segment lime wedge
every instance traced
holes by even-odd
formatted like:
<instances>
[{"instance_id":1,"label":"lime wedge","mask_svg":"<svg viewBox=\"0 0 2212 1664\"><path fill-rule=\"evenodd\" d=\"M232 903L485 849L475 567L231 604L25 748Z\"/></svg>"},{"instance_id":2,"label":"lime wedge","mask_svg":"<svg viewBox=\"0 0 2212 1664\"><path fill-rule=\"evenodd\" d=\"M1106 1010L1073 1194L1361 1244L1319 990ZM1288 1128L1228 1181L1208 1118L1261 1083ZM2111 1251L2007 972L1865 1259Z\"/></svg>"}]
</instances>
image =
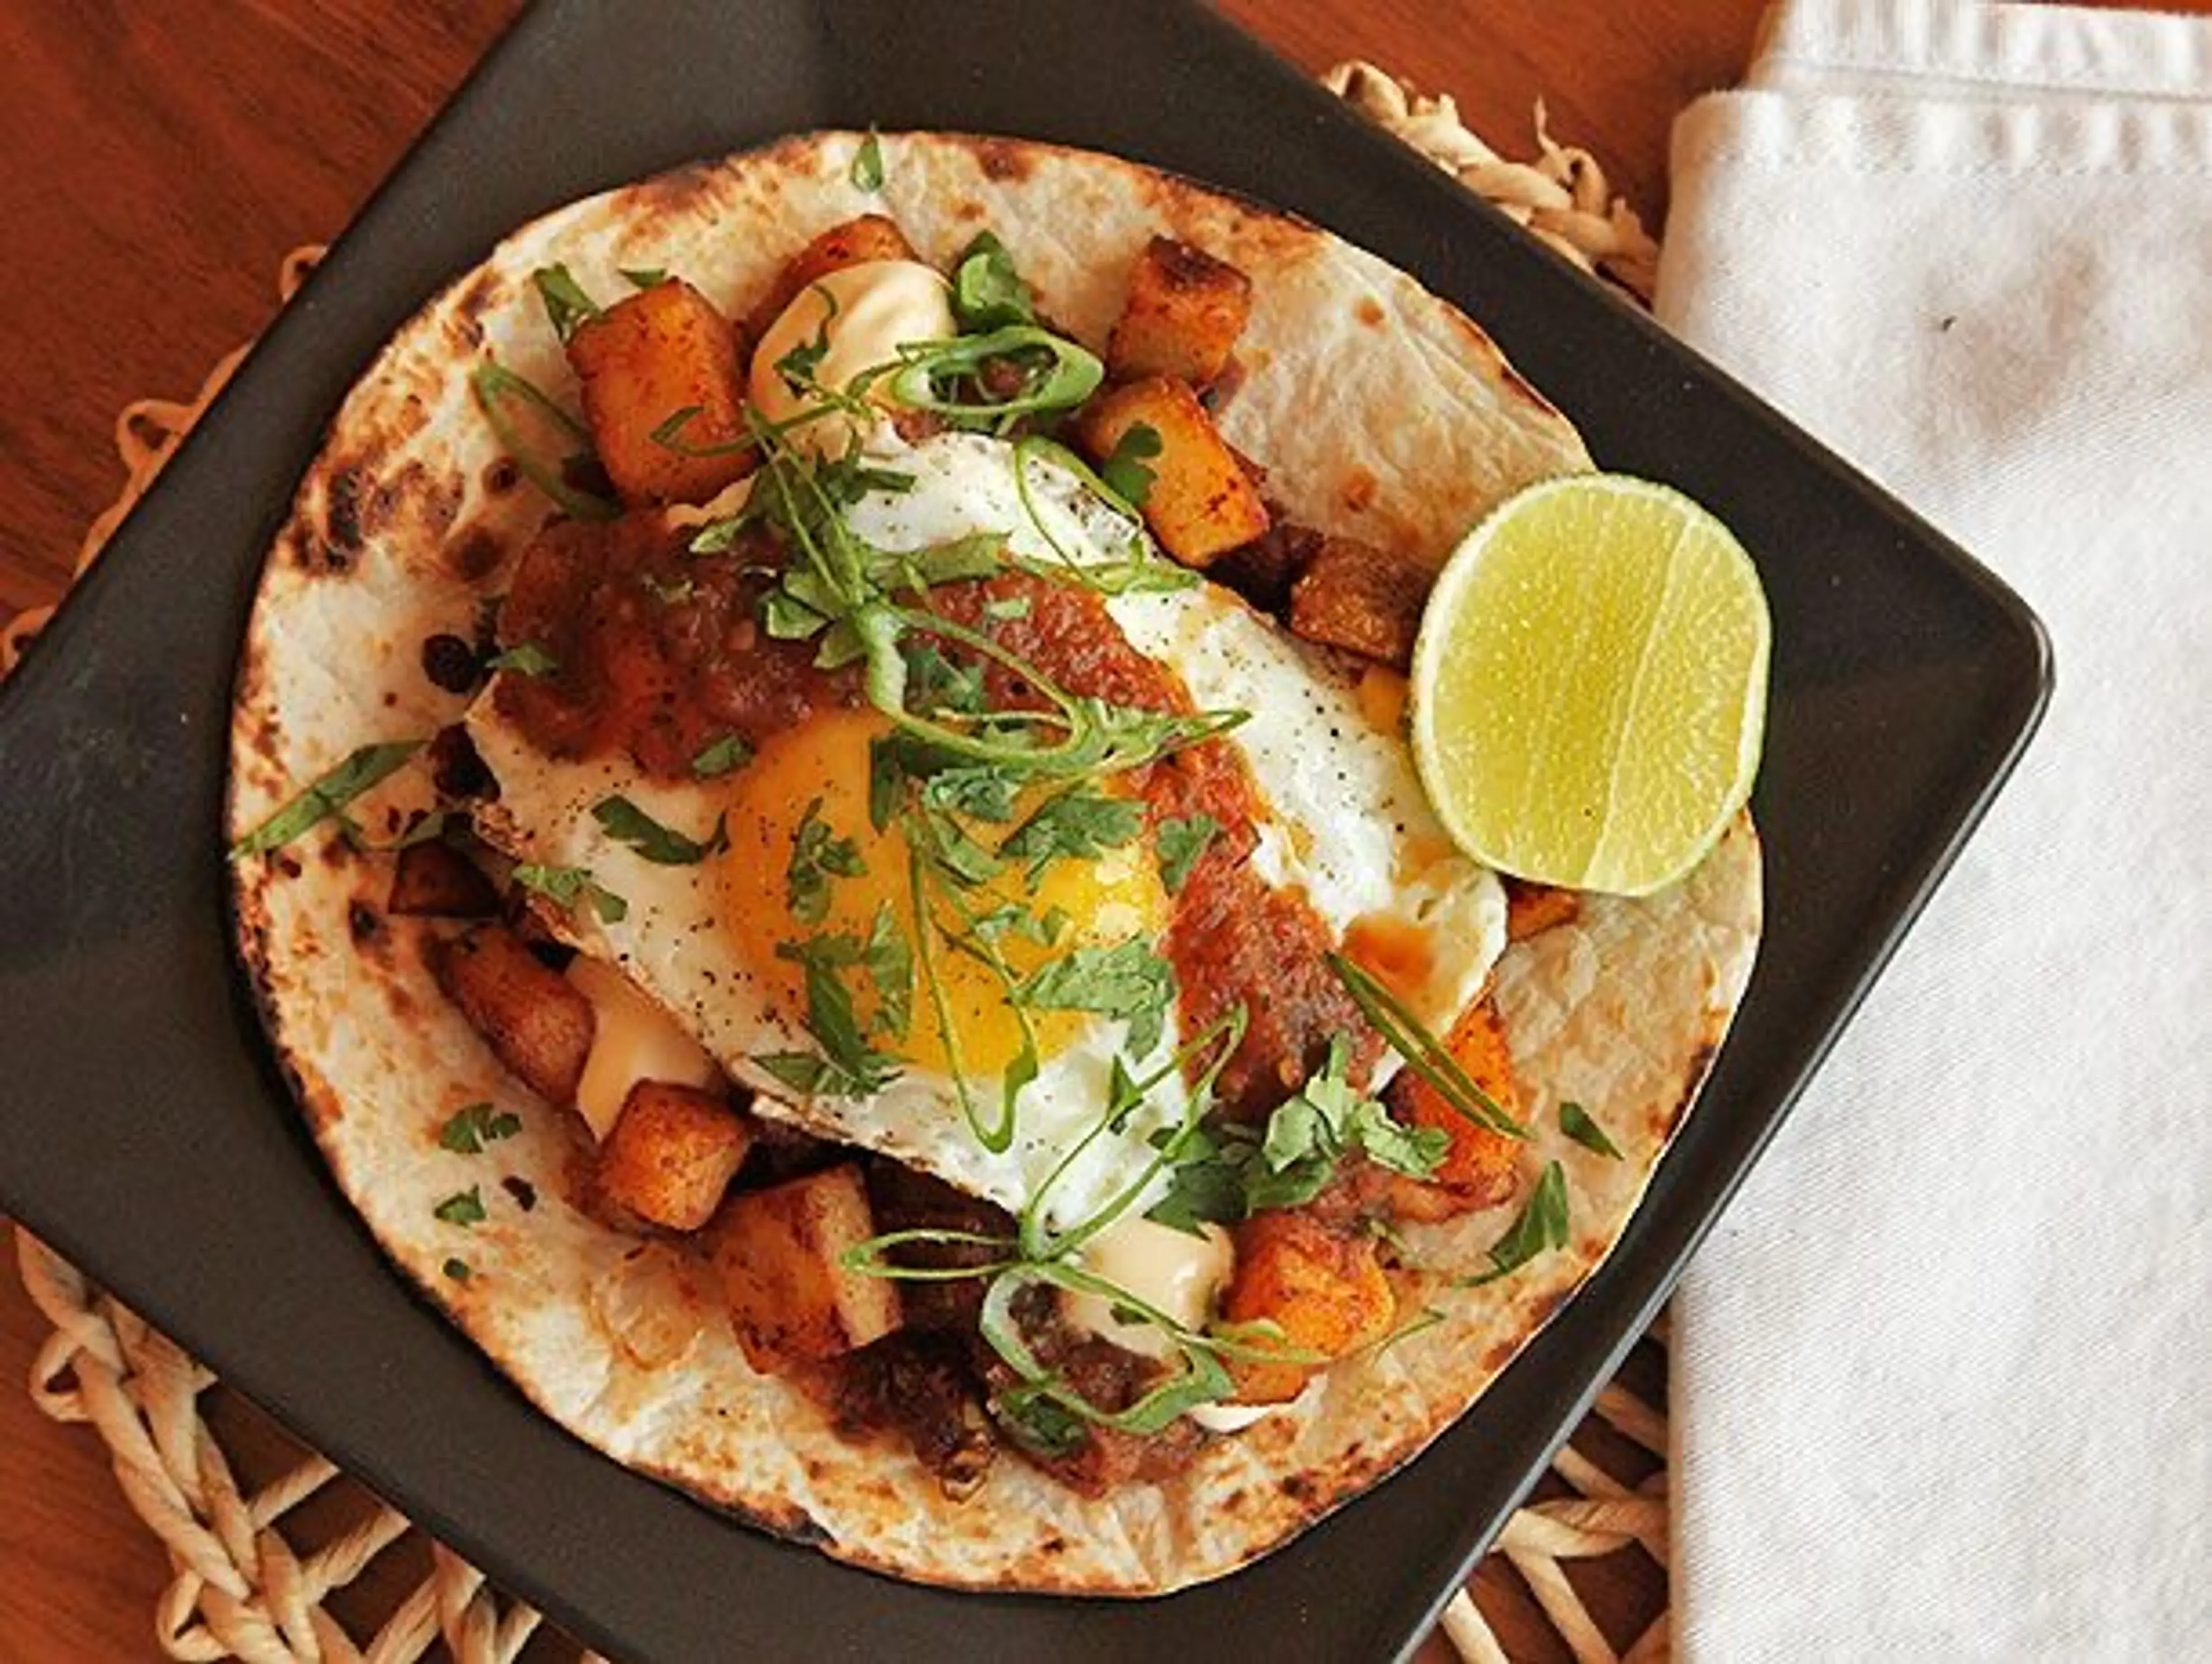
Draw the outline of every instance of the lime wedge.
<instances>
[{"instance_id":1,"label":"lime wedge","mask_svg":"<svg viewBox=\"0 0 2212 1664\"><path fill-rule=\"evenodd\" d=\"M1449 834L1470 856L1518 878L1636 896L1660 889L1693 869L1749 796L1763 735L1771 635L1767 605L1752 562L1725 525L1673 489L1620 475L1584 474L1540 482L1501 504L1462 541L1441 573L1425 613L1411 671L1412 741L1420 779Z\"/></svg>"}]
</instances>

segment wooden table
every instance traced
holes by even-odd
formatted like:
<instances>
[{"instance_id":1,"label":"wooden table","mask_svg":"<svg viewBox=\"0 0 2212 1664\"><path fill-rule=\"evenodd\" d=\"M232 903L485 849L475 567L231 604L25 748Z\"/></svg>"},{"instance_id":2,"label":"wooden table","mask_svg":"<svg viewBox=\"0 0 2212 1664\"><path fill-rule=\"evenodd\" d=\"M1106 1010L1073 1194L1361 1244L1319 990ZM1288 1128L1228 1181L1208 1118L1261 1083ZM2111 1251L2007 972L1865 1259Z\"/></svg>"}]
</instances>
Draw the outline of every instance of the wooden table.
<instances>
[{"instance_id":1,"label":"wooden table","mask_svg":"<svg viewBox=\"0 0 2212 1664\"><path fill-rule=\"evenodd\" d=\"M9 302L0 321L0 622L59 592L83 525L115 495L119 479L108 434L116 411L143 394L190 397L210 363L269 320L276 263L295 244L333 237L520 7L512 0L9 0L0 41L0 245ZM1467 122L1510 152L1525 148L1534 100L1546 97L1555 133L1595 149L1655 228L1663 205L1666 131L1674 113L1696 93L1729 82L1747 57L1762 0L1644 0L1634 6L1513 0L1445 5L1418 0L1225 0L1228 12L1310 71L1360 56L1457 99ZM117 1495L97 1438L40 1420L18 1388L46 1329L9 1273L0 1272L0 1659L26 1661L154 1658L153 1604L168 1574L163 1553ZM1516 1656L1553 1656L1529 1621Z\"/></svg>"}]
</instances>

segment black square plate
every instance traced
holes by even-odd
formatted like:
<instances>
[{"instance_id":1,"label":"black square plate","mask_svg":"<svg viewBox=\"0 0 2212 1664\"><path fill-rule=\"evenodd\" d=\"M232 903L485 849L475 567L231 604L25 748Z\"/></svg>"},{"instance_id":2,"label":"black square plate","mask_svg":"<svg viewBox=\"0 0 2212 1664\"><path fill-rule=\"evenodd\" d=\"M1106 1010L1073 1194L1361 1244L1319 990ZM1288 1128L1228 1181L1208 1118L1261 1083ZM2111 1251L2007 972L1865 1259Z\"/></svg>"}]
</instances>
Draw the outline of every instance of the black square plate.
<instances>
[{"instance_id":1,"label":"black square plate","mask_svg":"<svg viewBox=\"0 0 2212 1664\"><path fill-rule=\"evenodd\" d=\"M1985 572L1705 365L1210 14L1170 1L661 0L648 15L590 0L544 0L486 61L269 334L56 622L0 706L0 1019L9 1046L0 1202L314 1443L587 1640L629 1658L901 1657L953 1649L986 1658L1376 1657L1412 1643L1657 1305L2024 744L2048 689L2047 650L2033 616ZM1759 972L1716 1076L1611 1264L1458 1426L1409 1470L1251 1571L1159 1602L1118 1604L947 1594L878 1579L758 1535L602 1459L538 1415L390 1271L328 1177L265 1054L227 948L219 816L231 671L258 566L328 417L374 350L424 298L511 228L570 197L797 128L871 124L1022 134L1122 153L1297 210L1381 254L1462 303L1578 424L1602 464L1679 483L1720 511L1759 560L1778 625L1770 737L1756 807L1769 850L1770 921Z\"/></svg>"}]
</instances>

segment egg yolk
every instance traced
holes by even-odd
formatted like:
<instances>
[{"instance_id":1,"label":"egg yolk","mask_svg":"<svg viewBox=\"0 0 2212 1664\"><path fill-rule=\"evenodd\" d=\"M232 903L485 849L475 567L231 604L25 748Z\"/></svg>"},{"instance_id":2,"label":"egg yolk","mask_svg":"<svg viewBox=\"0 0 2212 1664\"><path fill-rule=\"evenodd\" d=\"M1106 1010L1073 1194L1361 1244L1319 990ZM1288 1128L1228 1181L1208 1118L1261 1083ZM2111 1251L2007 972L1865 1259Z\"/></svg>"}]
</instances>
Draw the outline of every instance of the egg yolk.
<instances>
[{"instance_id":1,"label":"egg yolk","mask_svg":"<svg viewBox=\"0 0 2212 1664\"><path fill-rule=\"evenodd\" d=\"M806 1013L803 968L778 947L831 934L866 940L886 907L915 958L910 1023L905 1035L872 1033L870 1044L919 1068L950 1075L954 1062L945 1030L949 1021L963 1072L976 1078L1002 1073L1019 1054L1023 1034L1000 972L959 942L973 935L969 920L1012 906L1033 920L1064 914L1060 933L1048 945L1014 928L998 932L995 944L1017 981L1074 946L1109 946L1133 937L1152 939L1165 932L1170 902L1141 839L1097 858L1054 859L1030 889L1024 862L955 896L926 877L923 894L933 926L927 950L935 998L916 936L911 852L896 823L878 832L869 816L870 744L891 728L874 710L822 711L768 742L731 780L730 853L720 862L721 914L738 950L777 1011L797 1030ZM854 871L823 871L818 920L794 911L793 859L802 837L850 841ZM1041 1059L1066 1048L1097 1018L1085 1012L1030 1011ZM1051 788L1025 790L1004 825L960 817L960 824L988 848L1031 814ZM857 969L846 978L864 1028L876 1021L880 1008L866 974ZM810 818L826 831L804 833Z\"/></svg>"}]
</instances>

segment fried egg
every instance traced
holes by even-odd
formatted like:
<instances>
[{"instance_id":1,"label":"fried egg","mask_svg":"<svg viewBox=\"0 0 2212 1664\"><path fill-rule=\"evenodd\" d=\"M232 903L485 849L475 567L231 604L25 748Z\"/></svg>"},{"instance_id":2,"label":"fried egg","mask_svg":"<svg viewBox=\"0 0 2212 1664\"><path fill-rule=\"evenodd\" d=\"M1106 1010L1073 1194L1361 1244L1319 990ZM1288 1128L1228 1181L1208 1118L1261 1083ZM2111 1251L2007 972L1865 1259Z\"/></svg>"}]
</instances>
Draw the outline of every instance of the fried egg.
<instances>
[{"instance_id":1,"label":"fried egg","mask_svg":"<svg viewBox=\"0 0 2212 1664\"><path fill-rule=\"evenodd\" d=\"M520 860L584 870L622 905L618 918L577 906L563 926L580 950L613 963L682 1024L730 1075L760 1093L759 1109L834 1140L876 1151L1018 1212L1035 1203L1047 1226L1067 1227L1126 1194L1139 1207L1165 1182L1152 1137L1185 1120L1192 1090L1174 1062L1187 1036L1172 1006L1145 1056L1132 1055L1130 1021L1091 1011L1029 1011L1026 1033L1006 987L1077 949L1163 942L1180 907L1150 836L1028 874L1017 868L958 897L919 884L902 835L870 821L870 746L890 725L870 706L822 708L764 740L744 766L713 780L649 779L626 754L559 760L534 747L485 695L471 710L467 727L500 792L487 835ZM1428 806L1385 701L1363 696L1358 671L1291 637L1223 588L1206 584L1109 594L1104 611L1135 649L1178 677L1196 708L1249 714L1219 741L1240 753L1258 796L1250 870L1270 888L1304 898L1331 945L1370 966L1438 1033L1479 993L1504 941L1504 896L1495 877L1455 852ZM942 434L908 448L884 435L870 462L911 483L872 492L845 511L850 528L878 548L904 552L990 532L1039 572L1075 564L1100 575L1154 556L1139 527L1053 456L974 434ZM905 1023L893 1023L863 965L846 967L854 1021L887 1060L888 1081L863 1096L798 1091L766 1059L811 1052L805 969L792 944L830 937L864 945L873 935L934 948L915 965ZM724 824L728 845L692 864L654 865L600 825L593 808L618 794L665 827L703 843ZM998 967L952 942L999 909L1053 926L1000 931ZM996 1149L977 1130L999 1120L1006 1073L1030 1049L1036 1072L1015 1096L1011 1141ZM1106 1126L1119 1059L1132 1075L1160 1077L1134 1111ZM830 858L795 884L793 854L805 841Z\"/></svg>"}]
</instances>

